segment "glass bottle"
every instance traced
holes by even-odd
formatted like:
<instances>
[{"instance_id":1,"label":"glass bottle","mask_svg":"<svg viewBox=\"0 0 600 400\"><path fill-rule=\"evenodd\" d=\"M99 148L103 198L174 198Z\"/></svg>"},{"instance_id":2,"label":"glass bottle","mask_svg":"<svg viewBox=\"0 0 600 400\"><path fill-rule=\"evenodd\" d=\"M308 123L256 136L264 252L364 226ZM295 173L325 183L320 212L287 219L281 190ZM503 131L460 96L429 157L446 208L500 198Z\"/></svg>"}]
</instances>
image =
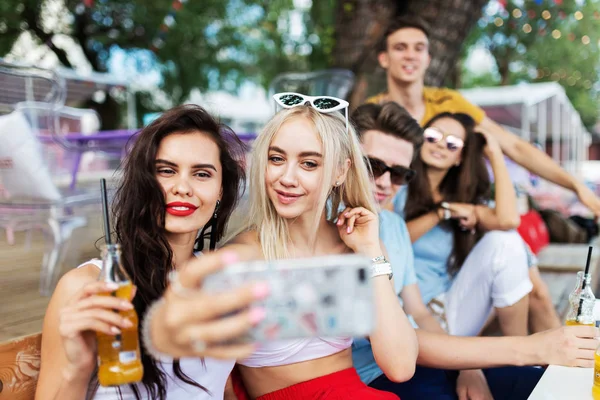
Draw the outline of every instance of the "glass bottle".
<instances>
[{"instance_id":1,"label":"glass bottle","mask_svg":"<svg viewBox=\"0 0 600 400\"><path fill-rule=\"evenodd\" d=\"M98 380L101 386L114 386L138 382L143 378L143 366L141 361L138 330L138 317L134 308L130 310L118 311L121 316L129 320L132 324L132 328L120 328L121 334L111 335L96 331L98 346ZM102 268L99 280L106 282L116 283L119 287L115 291L105 293L129 301L131 297L133 286L130 278L121 264L121 250L119 244L109 244L102 249Z\"/></svg>"},{"instance_id":2,"label":"glass bottle","mask_svg":"<svg viewBox=\"0 0 600 400\"><path fill-rule=\"evenodd\" d=\"M570 308L566 318L566 325L580 325L595 326L595 320L593 312L595 301L595 297L591 288L591 278L590 274L584 275L583 271L577 272L577 285L569 297Z\"/></svg>"}]
</instances>

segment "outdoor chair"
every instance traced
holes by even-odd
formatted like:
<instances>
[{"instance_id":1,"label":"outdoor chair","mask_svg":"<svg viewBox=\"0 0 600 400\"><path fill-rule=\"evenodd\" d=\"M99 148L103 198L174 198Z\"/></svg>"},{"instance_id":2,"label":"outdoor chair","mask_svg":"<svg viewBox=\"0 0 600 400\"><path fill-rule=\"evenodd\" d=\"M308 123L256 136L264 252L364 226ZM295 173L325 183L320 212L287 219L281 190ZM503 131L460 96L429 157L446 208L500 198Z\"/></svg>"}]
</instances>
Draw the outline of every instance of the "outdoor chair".
<instances>
[{"instance_id":1,"label":"outdoor chair","mask_svg":"<svg viewBox=\"0 0 600 400\"><path fill-rule=\"evenodd\" d=\"M33 400L35 396L35 392L41 363L41 333L37 333L28 336L22 337L0 344L0 400Z\"/></svg>"},{"instance_id":2,"label":"outdoor chair","mask_svg":"<svg viewBox=\"0 0 600 400\"><path fill-rule=\"evenodd\" d=\"M41 267L40 292L44 295L50 295L55 284L70 241L75 230L86 225L90 214L98 211L100 202L99 185L92 185L88 188L75 188L74 162L79 163L85 151L101 149L97 145L91 146L89 140L69 141L67 133L77 130L79 136L94 137L99 127L98 117L93 110L77 110L64 106L65 92L64 82L57 74L47 70L10 64L0 60L0 86L10 88L0 94L0 131L0 228L4 229L10 242L14 242L13 232L39 229L43 232L46 245Z\"/></svg>"}]
</instances>

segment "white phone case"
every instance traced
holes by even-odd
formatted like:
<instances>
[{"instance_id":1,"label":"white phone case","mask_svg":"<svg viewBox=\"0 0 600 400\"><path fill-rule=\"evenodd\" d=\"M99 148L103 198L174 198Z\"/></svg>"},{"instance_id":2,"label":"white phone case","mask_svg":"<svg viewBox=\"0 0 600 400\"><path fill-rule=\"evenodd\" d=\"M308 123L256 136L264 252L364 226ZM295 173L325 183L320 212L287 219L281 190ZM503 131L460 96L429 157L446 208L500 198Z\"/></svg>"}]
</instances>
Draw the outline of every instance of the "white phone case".
<instances>
[{"instance_id":1,"label":"white phone case","mask_svg":"<svg viewBox=\"0 0 600 400\"><path fill-rule=\"evenodd\" d=\"M218 291L234 288L246 283L256 281L267 281L271 288L270 294L265 300L255 303L266 308L266 317L245 336L241 341L264 341L319 336L366 337L373 331L375 316L372 281L369 274L370 259L364 256L352 254L309 258L243 262L230 265L220 272L210 276L205 280L203 288L209 291Z\"/></svg>"}]
</instances>

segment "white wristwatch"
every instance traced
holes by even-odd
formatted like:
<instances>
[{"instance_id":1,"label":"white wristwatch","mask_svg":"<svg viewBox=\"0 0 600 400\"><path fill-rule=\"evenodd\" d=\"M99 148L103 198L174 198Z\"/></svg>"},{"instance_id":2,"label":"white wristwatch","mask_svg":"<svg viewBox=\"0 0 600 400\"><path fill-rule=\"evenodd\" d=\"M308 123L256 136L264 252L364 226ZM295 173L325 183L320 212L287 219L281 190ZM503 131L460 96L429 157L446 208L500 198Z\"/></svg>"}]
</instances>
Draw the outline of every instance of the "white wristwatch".
<instances>
[{"instance_id":1,"label":"white wristwatch","mask_svg":"<svg viewBox=\"0 0 600 400\"><path fill-rule=\"evenodd\" d=\"M389 280L391 280L393 276L393 272L390 264L384 256L380 256L372 259L371 270L371 278L382 275L387 275Z\"/></svg>"}]
</instances>

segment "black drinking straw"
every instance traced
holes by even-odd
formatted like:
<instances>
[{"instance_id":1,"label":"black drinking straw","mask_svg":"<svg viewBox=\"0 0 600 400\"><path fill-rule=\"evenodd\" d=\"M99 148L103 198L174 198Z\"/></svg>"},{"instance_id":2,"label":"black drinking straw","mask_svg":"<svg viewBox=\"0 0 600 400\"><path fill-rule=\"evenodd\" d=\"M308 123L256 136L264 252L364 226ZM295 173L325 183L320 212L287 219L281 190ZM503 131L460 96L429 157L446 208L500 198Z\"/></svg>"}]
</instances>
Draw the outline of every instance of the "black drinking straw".
<instances>
[{"instance_id":1,"label":"black drinking straw","mask_svg":"<svg viewBox=\"0 0 600 400\"><path fill-rule=\"evenodd\" d=\"M592 246L589 246L587 260L584 274L583 279L582 287L582 291L585 289L586 285L586 277L589 273L589 269L591 260L591 256L593 248ZM582 311L583 299L584 298L580 298L579 305L577 313L576 319L577 321Z\"/></svg>"},{"instance_id":2,"label":"black drinking straw","mask_svg":"<svg viewBox=\"0 0 600 400\"><path fill-rule=\"evenodd\" d=\"M103 178L100 180L101 186L102 206L104 223L105 239L106 245L111 245L110 225L109 216L108 205L106 185L106 180Z\"/></svg>"}]
</instances>

